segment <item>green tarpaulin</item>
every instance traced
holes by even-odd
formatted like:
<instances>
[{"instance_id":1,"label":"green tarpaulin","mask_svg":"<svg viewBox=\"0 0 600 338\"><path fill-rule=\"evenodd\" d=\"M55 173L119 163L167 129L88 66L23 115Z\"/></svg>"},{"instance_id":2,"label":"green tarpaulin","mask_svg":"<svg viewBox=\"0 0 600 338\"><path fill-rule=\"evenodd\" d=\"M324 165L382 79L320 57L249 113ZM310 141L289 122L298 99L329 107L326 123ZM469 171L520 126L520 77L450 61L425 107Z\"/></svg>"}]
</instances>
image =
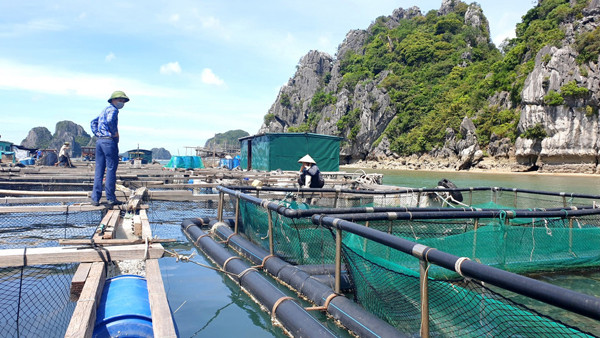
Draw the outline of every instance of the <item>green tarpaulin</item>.
<instances>
[{"instance_id":1,"label":"green tarpaulin","mask_svg":"<svg viewBox=\"0 0 600 338\"><path fill-rule=\"evenodd\" d=\"M172 156L169 162L164 168L171 168L171 169L175 168L192 169L201 168L205 168L203 164L202 160L200 156Z\"/></svg>"},{"instance_id":2,"label":"green tarpaulin","mask_svg":"<svg viewBox=\"0 0 600 338\"><path fill-rule=\"evenodd\" d=\"M299 170L300 166L298 160L305 155L308 154L316 161L321 171L339 171L339 160L340 142L342 138L333 136L309 133L267 133L265 134L251 136L240 139L241 145L241 165L242 169L251 169L269 171L280 169L283 170Z\"/></svg>"}]
</instances>

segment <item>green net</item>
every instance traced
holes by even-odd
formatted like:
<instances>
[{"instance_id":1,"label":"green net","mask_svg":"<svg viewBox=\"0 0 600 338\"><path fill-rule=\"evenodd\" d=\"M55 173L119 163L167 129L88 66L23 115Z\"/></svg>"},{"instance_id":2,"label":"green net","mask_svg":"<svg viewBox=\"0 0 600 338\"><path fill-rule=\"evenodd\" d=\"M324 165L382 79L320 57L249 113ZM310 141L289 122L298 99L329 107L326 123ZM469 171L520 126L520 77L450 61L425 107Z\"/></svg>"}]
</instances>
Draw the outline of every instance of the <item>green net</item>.
<instances>
[{"instance_id":1,"label":"green net","mask_svg":"<svg viewBox=\"0 0 600 338\"><path fill-rule=\"evenodd\" d=\"M537 336L563 336L586 337L588 334L539 314L504 297L473 281L465 280L446 281L429 278L428 283L430 335L451 337L510 336L524 337ZM354 282L356 300L366 309L394 326L400 331L407 334L414 334L420 330L421 321L420 284L418 274L391 259L387 259L380 256L384 252L396 257L390 248L354 235L346 235L344 241L343 250L347 266ZM411 257L417 264L418 259Z\"/></svg>"},{"instance_id":2,"label":"green net","mask_svg":"<svg viewBox=\"0 0 600 338\"><path fill-rule=\"evenodd\" d=\"M429 220L417 220L371 221L365 224L372 228L385 232L461 257L467 257L480 263L517 273L547 272L600 266L600 231L598 216L594 215L570 219L550 218L532 219L512 219L510 225L505 224L506 219L480 219L476 226L475 219ZM418 271L418 262L414 262L411 257L399 252L391 252L384 247L382 252L373 252L373 254L401 264L414 271ZM432 267L430 274L436 278L457 278L455 273L439 267ZM366 246L363 250L377 250Z\"/></svg>"},{"instance_id":3,"label":"green net","mask_svg":"<svg viewBox=\"0 0 600 338\"><path fill-rule=\"evenodd\" d=\"M329 229L312 224L311 218L295 219L287 218L249 202L240 201L240 214L243 226L242 232L251 240L269 252L269 213L270 213L273 226L273 248L274 254L291 264L324 264L333 263L335 258L335 242ZM296 208L300 207L294 203L286 205ZM303 207L308 207L303 203Z\"/></svg>"},{"instance_id":4,"label":"green net","mask_svg":"<svg viewBox=\"0 0 600 338\"><path fill-rule=\"evenodd\" d=\"M461 257L465 257L492 267L523 274L552 272L600 266L600 215L569 217L508 218L508 212L500 212L497 218L381 220L362 222L362 225ZM477 281L464 279L455 272L431 264L428 268L429 283L430 329L432 336L528 336L589 336L586 332L564 324L506 297L503 290L492 290ZM421 326L421 302L419 278L419 260L409 255L359 236L343 232L343 258L355 291L354 297L362 306L406 334L417 335ZM240 212L244 235L269 251L269 217L273 230L273 253L291 264L332 264L335 259L335 235L333 231L314 225L309 218L291 219L252 203L240 200ZM504 196L504 202L513 195L507 194L476 204L473 208L513 210L517 208L498 203ZM330 202L311 205L291 200L277 202L291 209L330 208ZM546 201L546 207L563 207L565 199L560 198ZM374 206L377 201L360 198L361 206Z\"/></svg>"}]
</instances>

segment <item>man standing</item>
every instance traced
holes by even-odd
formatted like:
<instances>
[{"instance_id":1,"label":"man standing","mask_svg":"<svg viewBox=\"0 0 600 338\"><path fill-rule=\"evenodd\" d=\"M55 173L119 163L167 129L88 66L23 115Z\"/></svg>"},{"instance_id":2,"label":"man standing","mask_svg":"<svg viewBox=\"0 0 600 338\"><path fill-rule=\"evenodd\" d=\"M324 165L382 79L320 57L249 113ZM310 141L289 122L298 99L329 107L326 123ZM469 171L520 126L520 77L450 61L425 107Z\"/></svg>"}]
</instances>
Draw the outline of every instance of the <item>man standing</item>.
<instances>
[{"instance_id":1,"label":"man standing","mask_svg":"<svg viewBox=\"0 0 600 338\"><path fill-rule=\"evenodd\" d=\"M91 127L92 133L97 137L96 146L96 161L94 183L91 197L93 206L98 206L102 195L102 186L104 177L104 173L106 169L105 192L109 207L122 204L123 202L117 200L115 195L116 181L116 172L119 160L119 155L118 144L119 140L118 123L118 115L119 111L129 99L123 91L114 91L108 101L111 104L105 108L96 118L91 121Z\"/></svg>"}]
</instances>

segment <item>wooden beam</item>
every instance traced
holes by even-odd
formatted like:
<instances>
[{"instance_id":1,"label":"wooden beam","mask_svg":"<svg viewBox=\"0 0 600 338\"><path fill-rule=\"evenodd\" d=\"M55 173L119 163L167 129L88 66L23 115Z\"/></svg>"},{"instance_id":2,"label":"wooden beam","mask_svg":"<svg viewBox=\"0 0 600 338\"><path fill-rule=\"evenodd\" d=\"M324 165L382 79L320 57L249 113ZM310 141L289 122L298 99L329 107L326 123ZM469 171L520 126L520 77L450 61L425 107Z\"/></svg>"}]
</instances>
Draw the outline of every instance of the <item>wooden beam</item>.
<instances>
[{"instance_id":1,"label":"wooden beam","mask_svg":"<svg viewBox=\"0 0 600 338\"><path fill-rule=\"evenodd\" d=\"M133 220L134 235L140 238L141 238L142 234L142 223L141 219L139 215L134 215Z\"/></svg>"},{"instance_id":2,"label":"wooden beam","mask_svg":"<svg viewBox=\"0 0 600 338\"><path fill-rule=\"evenodd\" d=\"M148 259L146 262L146 276L150 307L151 311L154 337L177 337L165 290L161 274L158 260L154 259Z\"/></svg>"},{"instance_id":3,"label":"wooden beam","mask_svg":"<svg viewBox=\"0 0 600 338\"><path fill-rule=\"evenodd\" d=\"M36 213L59 212L78 212L89 211L102 210L105 206L93 206L90 204L85 205L75 205L39 206L0 206L0 214L15 213Z\"/></svg>"},{"instance_id":4,"label":"wooden beam","mask_svg":"<svg viewBox=\"0 0 600 338\"><path fill-rule=\"evenodd\" d=\"M86 196L41 196L37 197L4 197L0 198L0 204L29 204L52 203L85 203L90 204L89 198Z\"/></svg>"},{"instance_id":5,"label":"wooden beam","mask_svg":"<svg viewBox=\"0 0 600 338\"><path fill-rule=\"evenodd\" d=\"M113 238L113 234L115 233L116 229L120 222L121 221L120 212L119 210L109 210L108 212L112 213L112 215L110 219L106 225L106 228L102 237L104 239L109 239Z\"/></svg>"},{"instance_id":6,"label":"wooden beam","mask_svg":"<svg viewBox=\"0 0 600 338\"><path fill-rule=\"evenodd\" d=\"M91 267L93 263L81 263L73 276L71 283L70 292L70 301L76 301L78 300L88 276Z\"/></svg>"},{"instance_id":7,"label":"wooden beam","mask_svg":"<svg viewBox=\"0 0 600 338\"><path fill-rule=\"evenodd\" d=\"M135 190L134 194L129 200L127 204L126 210L137 210L142 202L144 198L147 194L148 189L146 187L142 187Z\"/></svg>"},{"instance_id":8,"label":"wooden beam","mask_svg":"<svg viewBox=\"0 0 600 338\"><path fill-rule=\"evenodd\" d=\"M139 214L142 227L142 239L152 239L152 234L150 225L146 210L140 210Z\"/></svg>"},{"instance_id":9,"label":"wooden beam","mask_svg":"<svg viewBox=\"0 0 600 338\"><path fill-rule=\"evenodd\" d=\"M121 245L142 244L146 243L144 239L97 239L99 240L91 239L59 239L59 245L97 245L101 246L114 245ZM151 243L169 243L176 242L178 239L161 239L153 238L148 240Z\"/></svg>"},{"instance_id":10,"label":"wooden beam","mask_svg":"<svg viewBox=\"0 0 600 338\"><path fill-rule=\"evenodd\" d=\"M0 189L0 195L7 196L58 196L56 195L65 196L87 196L92 194L86 191L40 191L22 190L4 189ZM38 181L37 185L41 184Z\"/></svg>"},{"instance_id":11,"label":"wooden beam","mask_svg":"<svg viewBox=\"0 0 600 338\"><path fill-rule=\"evenodd\" d=\"M164 249L161 244L150 244L146 251L146 244L99 247L95 248L61 247L34 248L24 249L5 249L0 251L0 267L15 267L48 264L76 263L81 262L102 262L150 258L161 258L164 253Z\"/></svg>"},{"instance_id":12,"label":"wooden beam","mask_svg":"<svg viewBox=\"0 0 600 338\"><path fill-rule=\"evenodd\" d=\"M102 293L106 277L106 274L103 262L97 262L92 264L87 278L66 332L64 337L75 338L83 337L88 338L92 336L93 331L96 318L96 309Z\"/></svg>"}]
</instances>

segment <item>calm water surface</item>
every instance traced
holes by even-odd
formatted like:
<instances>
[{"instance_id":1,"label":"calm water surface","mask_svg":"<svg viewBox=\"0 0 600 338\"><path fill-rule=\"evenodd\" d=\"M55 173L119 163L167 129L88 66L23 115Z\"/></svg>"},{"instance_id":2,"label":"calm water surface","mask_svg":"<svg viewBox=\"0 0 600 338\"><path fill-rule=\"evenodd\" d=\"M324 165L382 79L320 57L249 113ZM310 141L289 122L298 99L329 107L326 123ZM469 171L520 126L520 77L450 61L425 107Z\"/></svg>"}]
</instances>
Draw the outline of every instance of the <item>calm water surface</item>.
<instances>
[{"instance_id":1,"label":"calm water surface","mask_svg":"<svg viewBox=\"0 0 600 338\"><path fill-rule=\"evenodd\" d=\"M176 262L174 258L165 257L160 260L160 264L168 299L181 337L286 337L282 330L271 325L270 316L254 302L236 284L223 274L192 263ZM383 173L383 184L415 188L426 187L435 187L441 178L447 178L460 187L501 187L600 195L600 176L574 176L520 173L503 174L499 173L441 172L384 170L364 170L368 172ZM600 298L600 272L589 270L583 272L537 277L541 280L595 296ZM180 220L171 224L153 226L153 233L163 238L177 238L180 243L164 247L168 250L175 250L181 254L195 254L192 260L204 264L212 264L191 245L181 231L179 226ZM547 306L541 311L554 314L568 324L580 327L596 335L600 334L600 326L597 321L588 320L576 315L565 314ZM348 333L330 323L325 324L340 337L351 337ZM318 318L324 321L322 314L314 313ZM347 172L355 171L349 168ZM283 288L285 292L292 293Z\"/></svg>"}]
</instances>

